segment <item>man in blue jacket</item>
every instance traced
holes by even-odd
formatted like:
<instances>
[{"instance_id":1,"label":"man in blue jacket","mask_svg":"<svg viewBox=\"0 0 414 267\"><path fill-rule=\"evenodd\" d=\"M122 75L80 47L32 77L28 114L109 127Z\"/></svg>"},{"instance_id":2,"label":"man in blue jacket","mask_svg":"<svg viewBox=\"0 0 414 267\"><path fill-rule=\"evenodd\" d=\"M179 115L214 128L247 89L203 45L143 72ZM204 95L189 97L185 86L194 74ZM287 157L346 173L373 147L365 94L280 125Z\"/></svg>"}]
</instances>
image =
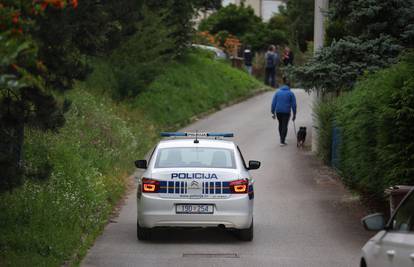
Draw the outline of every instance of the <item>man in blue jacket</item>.
<instances>
[{"instance_id":1,"label":"man in blue jacket","mask_svg":"<svg viewBox=\"0 0 414 267\"><path fill-rule=\"evenodd\" d=\"M291 109L293 112L293 116L292 120L295 121L297 108L295 95L291 92L289 83L285 77L283 77L283 81L284 85L277 90L273 97L271 108L271 111L273 119L277 117L279 125L280 143L281 147L286 145L286 138L288 129L288 125L291 113Z\"/></svg>"}]
</instances>

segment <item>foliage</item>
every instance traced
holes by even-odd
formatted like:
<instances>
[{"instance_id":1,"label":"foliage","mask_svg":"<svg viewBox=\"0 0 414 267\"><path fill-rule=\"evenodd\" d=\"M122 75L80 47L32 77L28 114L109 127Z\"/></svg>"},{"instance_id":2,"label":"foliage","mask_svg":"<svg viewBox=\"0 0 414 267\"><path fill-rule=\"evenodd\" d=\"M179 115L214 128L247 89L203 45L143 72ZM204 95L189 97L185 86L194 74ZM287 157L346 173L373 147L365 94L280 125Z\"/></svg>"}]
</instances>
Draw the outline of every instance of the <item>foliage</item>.
<instances>
[{"instance_id":1,"label":"foliage","mask_svg":"<svg viewBox=\"0 0 414 267\"><path fill-rule=\"evenodd\" d=\"M400 40L402 45L412 47L414 34L414 0L377 0L373 1L365 0L335 0L330 3L329 18L331 22L329 26L339 30L340 34L328 28L328 40L332 41L345 36L350 36L359 37L363 39L371 39L376 38L381 35L389 35Z\"/></svg>"},{"instance_id":2,"label":"foliage","mask_svg":"<svg viewBox=\"0 0 414 267\"><path fill-rule=\"evenodd\" d=\"M130 97L135 97L141 92L145 90L148 85L154 80L156 76L162 74L163 68L172 58L174 54L170 52L175 48L175 41L171 36L171 32L163 23L163 17L150 11L146 11L144 17L136 26L137 32L130 38L118 49L113 52L110 59L113 64L113 72L114 78L117 82L117 85L111 88L113 97L118 100Z\"/></svg>"},{"instance_id":3,"label":"foliage","mask_svg":"<svg viewBox=\"0 0 414 267\"><path fill-rule=\"evenodd\" d=\"M198 53L186 56L181 63L174 63L166 70L165 75L161 76L154 81L146 92L140 95L140 97L132 101L131 105L135 108L139 108L149 116L150 120L156 122L157 125L168 126L171 130L184 123L189 122L190 118L202 112L212 109L218 109L221 105L234 99L248 95L254 89L260 87L260 83L245 73L234 69L226 64L203 57Z\"/></svg>"},{"instance_id":4,"label":"foliage","mask_svg":"<svg viewBox=\"0 0 414 267\"><path fill-rule=\"evenodd\" d=\"M218 10L206 19L201 22L199 26L199 31L208 31L213 34L217 33L224 30L232 34L240 37L248 33L252 32L262 23L260 18L255 15L253 8L242 3L241 5L231 4Z\"/></svg>"},{"instance_id":5,"label":"foliage","mask_svg":"<svg viewBox=\"0 0 414 267\"><path fill-rule=\"evenodd\" d=\"M221 31L214 35L209 33L210 32L198 32L195 39L195 42L199 44L215 46L216 47L224 50L227 54L228 55L237 55L238 50L241 45L241 43L239 39L226 31Z\"/></svg>"},{"instance_id":6,"label":"foliage","mask_svg":"<svg viewBox=\"0 0 414 267\"><path fill-rule=\"evenodd\" d=\"M245 6L244 2L241 5L237 5L231 4L218 10L218 11L202 21L199 26L199 30L203 32L208 32L214 35L225 32L235 36L242 41L243 44L249 45L256 51L264 50L271 44L287 44L287 36L283 29L269 27L274 25L276 23L268 24L262 22L261 18L255 15L254 10L249 6Z\"/></svg>"},{"instance_id":7,"label":"foliage","mask_svg":"<svg viewBox=\"0 0 414 267\"><path fill-rule=\"evenodd\" d=\"M340 167L346 183L352 187L363 192L377 197L381 197L384 189L391 185L402 184L409 184L414 185L414 142L412 136L414 129L414 54L409 54L403 58L402 62L390 68L368 76L362 81L358 83L352 92L340 98L338 110L336 114L337 120L342 132L341 158Z\"/></svg>"},{"instance_id":8,"label":"foliage","mask_svg":"<svg viewBox=\"0 0 414 267\"><path fill-rule=\"evenodd\" d=\"M306 52L308 43L313 40L314 22L314 0L288 0L286 4L286 8L281 9L281 16L285 18L281 20L286 22L286 26L288 30L287 33L289 37L288 38L293 46L298 46L301 51ZM269 23L273 25L274 21Z\"/></svg>"},{"instance_id":9,"label":"foliage","mask_svg":"<svg viewBox=\"0 0 414 267\"><path fill-rule=\"evenodd\" d=\"M295 70L296 78L302 82L303 86L329 92L337 92L351 89L357 79L366 72L373 72L395 63L400 52L405 48L413 47L414 1L392 0L333 0L328 15L329 20L327 32L328 36L327 46L322 49L308 64Z\"/></svg>"},{"instance_id":10,"label":"foliage","mask_svg":"<svg viewBox=\"0 0 414 267\"><path fill-rule=\"evenodd\" d=\"M401 51L402 47L396 43L394 39L386 36L381 36L366 42L354 37L348 37L332 43L331 46L321 49L319 53L302 66L299 66L293 69L293 75L301 82L301 86L308 89L315 88L319 89L322 93L329 92L335 92L339 93L342 90L348 90L352 89L358 77L367 72L371 73L396 62Z\"/></svg>"},{"instance_id":11,"label":"foliage","mask_svg":"<svg viewBox=\"0 0 414 267\"><path fill-rule=\"evenodd\" d=\"M60 266L65 262L69 264L78 261L105 225L114 204L119 200L125 189L124 178L133 172L133 161L144 156L157 139L161 130L174 130L190 121L191 117L210 110L237 98L247 96L261 85L246 74L220 62L214 61L200 52L182 58L183 61L167 64L165 73L159 76L140 97L123 102L115 103L102 92L102 88L107 88L117 84L111 77L110 68L96 64L112 66L109 58L105 61L100 60L94 63L94 73L89 77L87 82L78 84L75 89L68 92L67 96L73 103L70 111L65 114L67 122L57 133L29 130L25 147L27 162L36 169L47 157L53 166L50 179L41 182L37 180L27 180L23 186L14 190L0 195L0 252L1 266Z\"/></svg>"},{"instance_id":12,"label":"foliage","mask_svg":"<svg viewBox=\"0 0 414 267\"><path fill-rule=\"evenodd\" d=\"M9 190L22 183L23 167L22 161L23 157L22 149L24 138L25 124L45 130L55 130L64 124L63 114L64 110L50 93L43 76L47 70L44 64L40 59L39 52L40 47L30 33L36 29L34 25L36 20L47 16L46 11L56 9L73 9L77 7L77 1L53 1L19 2L10 0L0 4L0 24L2 28L0 35L0 83L0 159L0 166L2 173L0 180L0 193L4 191Z\"/></svg>"},{"instance_id":13,"label":"foliage","mask_svg":"<svg viewBox=\"0 0 414 267\"><path fill-rule=\"evenodd\" d=\"M331 146L332 148L333 129L335 121L335 116L337 105L335 100L328 101L323 101L325 102L320 101L314 108L314 114L315 115L318 123L317 128L317 146L318 150L317 153L319 157L326 164L330 164L332 156Z\"/></svg>"},{"instance_id":14,"label":"foliage","mask_svg":"<svg viewBox=\"0 0 414 267\"><path fill-rule=\"evenodd\" d=\"M166 11L166 15L164 19L164 22L166 26L171 28L172 31L170 36L175 40L175 48L174 52L178 55L182 54L183 49L189 46L192 39L194 25L193 20L197 15L199 11L213 10L218 8L222 5L220 0L189 0L185 1L179 0L143 0L144 2L153 12Z\"/></svg>"}]
</instances>

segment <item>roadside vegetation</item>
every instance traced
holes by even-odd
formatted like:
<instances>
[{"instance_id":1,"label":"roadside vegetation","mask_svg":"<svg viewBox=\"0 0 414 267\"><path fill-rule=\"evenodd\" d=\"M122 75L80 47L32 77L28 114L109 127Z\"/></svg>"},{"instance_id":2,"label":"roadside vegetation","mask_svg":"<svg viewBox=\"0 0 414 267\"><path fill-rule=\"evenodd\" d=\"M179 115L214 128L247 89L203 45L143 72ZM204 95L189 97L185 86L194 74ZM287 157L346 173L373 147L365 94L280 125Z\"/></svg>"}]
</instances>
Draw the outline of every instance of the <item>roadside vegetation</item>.
<instances>
[{"instance_id":1,"label":"roadside vegetation","mask_svg":"<svg viewBox=\"0 0 414 267\"><path fill-rule=\"evenodd\" d=\"M65 115L66 123L57 133L34 130L27 131L25 146L25 161L33 169L42 170L46 164L50 169L50 177L28 178L22 187L0 195L0 261L2 266L58 266L69 260L76 263L82 256L106 223L113 207L125 192L126 186L126 179L134 170L133 161L143 156L159 137L159 132L163 130L176 130L201 113L213 110L231 101L250 95L261 87L260 83L243 72L232 68L226 63L215 61L211 55L194 50L178 61L171 62L160 76L155 79L144 92L137 97L119 102L113 100L109 91L116 83L116 79L111 81L103 78L112 76L104 65L112 62L100 62L95 71L86 82L80 82L66 96L72 103L71 109Z\"/></svg>"},{"instance_id":2,"label":"roadside vegetation","mask_svg":"<svg viewBox=\"0 0 414 267\"><path fill-rule=\"evenodd\" d=\"M331 164L337 169L348 186L368 198L381 201L384 197L384 190L390 186L401 184L414 185L414 141L412 137L414 112L413 59L412 49L414 45L413 31L414 23L414 1L390 0L356 0L342 1L336 0L330 2L330 8L327 14L328 21L326 47L322 48L315 56L302 66L294 67L291 74L305 88L313 88L321 94L321 101L314 110L318 121L318 153L324 162Z\"/></svg>"},{"instance_id":3,"label":"roadside vegetation","mask_svg":"<svg viewBox=\"0 0 414 267\"><path fill-rule=\"evenodd\" d=\"M260 88L261 84L243 72L230 67L228 62L215 61L210 54L189 48L192 38L192 19L199 11L217 8L221 1L175 1L149 1L121 0L100 2L84 0L53 0L23 1L7 0L0 4L0 39L0 141L0 266L47 266L76 265L105 225L114 207L125 193L129 176L134 170L133 161L143 156L158 138L159 130L175 130L202 113L211 111L239 98L246 97Z\"/></svg>"},{"instance_id":4,"label":"roadside vegetation","mask_svg":"<svg viewBox=\"0 0 414 267\"><path fill-rule=\"evenodd\" d=\"M253 75L262 81L264 74L264 54L270 45L275 45L279 54L282 55L286 45L290 47L294 54L294 65L303 65L313 52L313 41L314 0L288 0L285 5L281 6L279 12L273 16L270 20L265 22L259 17L255 15L253 8L242 2L240 5L230 4L219 9L211 15L201 21L198 28L199 33L195 38L194 42L206 45L212 45L222 49L228 54L234 57L242 58L244 49L250 47L254 53L253 64ZM282 76L290 75L285 69L281 63L277 76L281 80ZM241 60L238 64L242 65Z\"/></svg>"}]
</instances>

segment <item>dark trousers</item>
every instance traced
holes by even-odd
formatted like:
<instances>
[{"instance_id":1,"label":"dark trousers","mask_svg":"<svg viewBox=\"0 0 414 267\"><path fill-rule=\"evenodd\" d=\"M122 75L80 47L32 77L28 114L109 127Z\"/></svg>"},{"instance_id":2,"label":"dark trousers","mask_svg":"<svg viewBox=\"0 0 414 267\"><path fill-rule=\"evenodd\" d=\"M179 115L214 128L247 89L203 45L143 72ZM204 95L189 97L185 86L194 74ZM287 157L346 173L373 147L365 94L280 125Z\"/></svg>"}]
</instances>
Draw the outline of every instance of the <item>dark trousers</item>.
<instances>
[{"instance_id":1,"label":"dark trousers","mask_svg":"<svg viewBox=\"0 0 414 267\"><path fill-rule=\"evenodd\" d=\"M272 68L266 68L265 71L265 84L268 85L273 86L271 87L276 87L276 68L274 67Z\"/></svg>"},{"instance_id":2,"label":"dark trousers","mask_svg":"<svg viewBox=\"0 0 414 267\"><path fill-rule=\"evenodd\" d=\"M276 113L277 118L279 123L279 127L280 141L281 143L285 143L285 140L287 135L288 129L288 125L290 118L290 113Z\"/></svg>"}]
</instances>

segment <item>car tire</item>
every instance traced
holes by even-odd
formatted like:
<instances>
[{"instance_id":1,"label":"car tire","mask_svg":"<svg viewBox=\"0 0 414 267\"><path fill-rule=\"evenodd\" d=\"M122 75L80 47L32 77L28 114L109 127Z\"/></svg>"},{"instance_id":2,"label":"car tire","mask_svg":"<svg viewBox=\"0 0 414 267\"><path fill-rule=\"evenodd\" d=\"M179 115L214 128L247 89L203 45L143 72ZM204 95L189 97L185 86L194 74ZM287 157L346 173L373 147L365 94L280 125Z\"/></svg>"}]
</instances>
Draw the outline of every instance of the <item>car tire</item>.
<instances>
[{"instance_id":1,"label":"car tire","mask_svg":"<svg viewBox=\"0 0 414 267\"><path fill-rule=\"evenodd\" d=\"M137 222L137 236L138 240L143 241L151 239L152 231L150 228L144 228L139 225L139 222Z\"/></svg>"},{"instance_id":2,"label":"car tire","mask_svg":"<svg viewBox=\"0 0 414 267\"><path fill-rule=\"evenodd\" d=\"M237 230L237 236L239 240L246 241L252 241L253 239L254 234L253 219L250 226L250 227L246 229L241 229Z\"/></svg>"}]
</instances>

